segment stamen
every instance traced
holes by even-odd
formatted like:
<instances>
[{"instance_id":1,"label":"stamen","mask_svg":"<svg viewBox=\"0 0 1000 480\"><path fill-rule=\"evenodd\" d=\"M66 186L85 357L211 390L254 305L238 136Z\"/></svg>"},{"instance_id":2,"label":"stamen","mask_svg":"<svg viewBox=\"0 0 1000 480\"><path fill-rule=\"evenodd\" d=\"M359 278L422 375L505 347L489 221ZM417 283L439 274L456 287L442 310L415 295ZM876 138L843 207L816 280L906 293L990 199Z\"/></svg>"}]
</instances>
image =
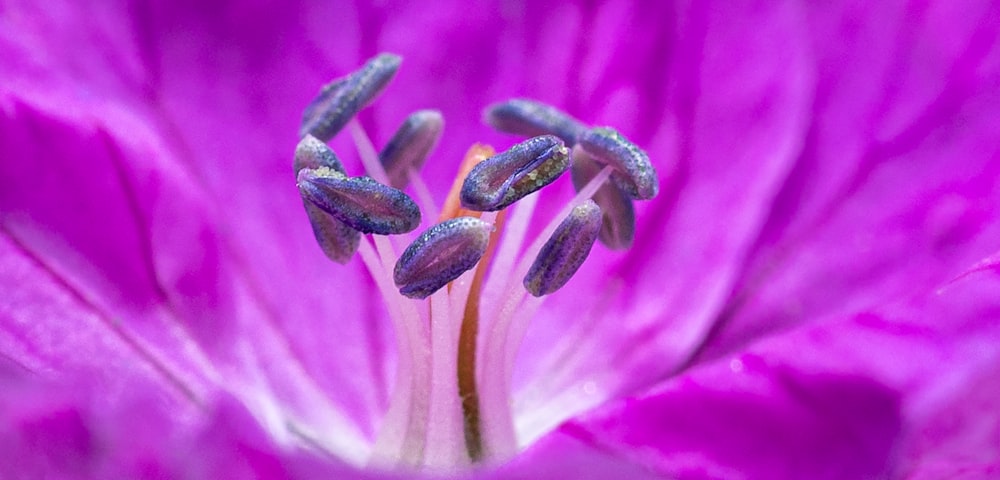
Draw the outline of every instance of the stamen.
<instances>
[{"instance_id":1,"label":"stamen","mask_svg":"<svg viewBox=\"0 0 1000 480\"><path fill-rule=\"evenodd\" d=\"M617 131L608 127L596 127L585 132L579 138L579 145L601 163L612 166L615 170L612 179L617 186L634 198L644 200L652 199L657 195L659 187L657 174L646 153L640 148L625 138Z\"/></svg>"},{"instance_id":2,"label":"stamen","mask_svg":"<svg viewBox=\"0 0 1000 480\"><path fill-rule=\"evenodd\" d=\"M417 171L410 169L407 173L409 181L412 185L415 194L417 199L420 203L422 210L426 212L433 212L440 211L435 202L429 187Z\"/></svg>"},{"instance_id":3,"label":"stamen","mask_svg":"<svg viewBox=\"0 0 1000 480\"><path fill-rule=\"evenodd\" d=\"M485 111L484 120L494 128L502 132L531 137L548 134L556 135L568 145L576 144L578 138L587 128L586 126L568 114L552 106L536 101L525 99L513 99L504 102L492 105Z\"/></svg>"},{"instance_id":4,"label":"stamen","mask_svg":"<svg viewBox=\"0 0 1000 480\"><path fill-rule=\"evenodd\" d=\"M355 119L349 122L349 127L351 135L363 166L367 175L376 181L383 184L388 184L388 178L383 167L379 161L377 152L371 140L358 120Z\"/></svg>"},{"instance_id":5,"label":"stamen","mask_svg":"<svg viewBox=\"0 0 1000 480\"><path fill-rule=\"evenodd\" d=\"M482 460L483 450L480 416L479 396L476 381L476 352L480 315L481 293L486 272L495 254L501 232L505 223L505 211L483 214L484 221L495 224L491 234L487 249L473 273L471 282L466 283L458 282L451 285L453 293L457 299L465 299L465 305L458 304L461 311L458 317L462 319L458 341L458 366L457 370L459 397L461 401L466 452L472 461Z\"/></svg>"},{"instance_id":6,"label":"stamen","mask_svg":"<svg viewBox=\"0 0 1000 480\"><path fill-rule=\"evenodd\" d=\"M340 264L346 264L358 249L361 233L333 217L310 202L303 199L303 203L315 237L321 249L328 258ZM324 167L343 173L344 169L341 163L332 150L324 143L310 135L306 135L299 143L295 152L294 169L297 175L303 168L316 169Z\"/></svg>"},{"instance_id":7,"label":"stamen","mask_svg":"<svg viewBox=\"0 0 1000 480\"><path fill-rule=\"evenodd\" d=\"M324 86L318 95L305 109L299 133L301 137L309 133L324 142L329 141L362 109L373 101L384 89L396 74L402 59L396 55L382 53L371 59L358 70L344 77L335 80Z\"/></svg>"},{"instance_id":8,"label":"stamen","mask_svg":"<svg viewBox=\"0 0 1000 480\"><path fill-rule=\"evenodd\" d=\"M634 240L635 230L635 213L632 199L613 183L605 183L595 194L593 198L603 213L601 228L598 237L604 245L612 249L624 250L630 248ZM575 146L572 151L571 179L575 188L579 190L601 171L602 167L584 150L579 146Z\"/></svg>"},{"instance_id":9,"label":"stamen","mask_svg":"<svg viewBox=\"0 0 1000 480\"><path fill-rule=\"evenodd\" d=\"M428 423L425 462L429 468L443 472L451 471L457 467L468 463L468 458L465 454L463 430L463 417L458 395L457 374L457 323L451 317L452 310L447 288L432 293L430 300L430 310L432 365L430 392L430 405Z\"/></svg>"},{"instance_id":10,"label":"stamen","mask_svg":"<svg viewBox=\"0 0 1000 480\"><path fill-rule=\"evenodd\" d=\"M434 225L418 237L401 255L394 269L394 281L404 296L423 299L458 277L477 263L486 249L492 225L472 217L460 217Z\"/></svg>"},{"instance_id":11,"label":"stamen","mask_svg":"<svg viewBox=\"0 0 1000 480\"><path fill-rule=\"evenodd\" d=\"M411 114L379 154L355 115L373 101L394 77L402 59L385 53L369 60L362 68L323 87L304 113L294 165L301 196L318 242L329 258L344 263L357 251L382 294L396 334L398 359L396 384L374 446L371 463L388 469L406 465L447 474L472 462L504 460L518 450L511 409L510 382L515 359L531 318L546 296L564 286L588 256L596 237L613 248L628 248L635 237L635 215L631 200L653 198L659 189L656 173L644 152L610 128L590 128L555 107L519 98L491 106L485 113L486 121L501 131L535 136L497 155L490 147L477 145L470 149L442 209L439 224L430 227L397 257L400 246L384 235L413 231L421 221L421 209L401 190L411 182L427 213L436 211L433 198L418 173L441 136L443 121L440 112L428 110ZM538 195L527 196L556 180L571 165L568 145L573 145L573 180L578 193L525 249L525 242ZM348 124L368 177L349 177L336 155L324 144ZM481 312L488 315L484 338L479 338ZM503 209L524 198L509 220ZM361 232L378 234L369 241L360 239ZM504 223L511 227L500 237ZM477 355L477 343L486 350Z\"/></svg>"},{"instance_id":12,"label":"stamen","mask_svg":"<svg viewBox=\"0 0 1000 480\"><path fill-rule=\"evenodd\" d=\"M307 134L301 139L296 148L293 167L296 175L304 168L317 169L324 167L334 170L341 173L345 173L345 169L337 156L328 145L311 135Z\"/></svg>"},{"instance_id":13,"label":"stamen","mask_svg":"<svg viewBox=\"0 0 1000 480\"><path fill-rule=\"evenodd\" d=\"M321 249L328 258L340 264L347 264L353 257L359 246L362 232L354 229L330 215L312 203L304 200L304 206L316 240Z\"/></svg>"},{"instance_id":14,"label":"stamen","mask_svg":"<svg viewBox=\"0 0 1000 480\"><path fill-rule=\"evenodd\" d=\"M496 211L504 208L551 183L567 170L569 163L568 150L560 139L550 134L532 138L486 160L475 166L466 178L461 191L461 202L464 207L474 210L485 211Z\"/></svg>"},{"instance_id":15,"label":"stamen","mask_svg":"<svg viewBox=\"0 0 1000 480\"><path fill-rule=\"evenodd\" d=\"M519 311L518 307L522 302L525 290L518 285L516 279L525 276L530 268L528 260L537 257L543 246L543 240L552 236L558 227L556 220L566 217L576 206L587 201L611 175L612 167L606 167L591 180L554 218L542 231L539 237L527 247L522 258L512 270L511 276L500 297L499 310L495 311L495 318L486 337L483 360L481 388L482 431L484 439L484 448L490 457L505 458L513 455L516 450L516 440L509 402L511 371L513 360L519 348L531 317ZM500 251L507 250L505 244Z\"/></svg>"},{"instance_id":16,"label":"stamen","mask_svg":"<svg viewBox=\"0 0 1000 480\"><path fill-rule=\"evenodd\" d=\"M587 258L601 228L601 210L594 201L590 200L574 208L569 215L560 224L553 235L548 239L531 266L523 282L524 288L537 297L553 293L565 285Z\"/></svg>"},{"instance_id":17,"label":"stamen","mask_svg":"<svg viewBox=\"0 0 1000 480\"><path fill-rule=\"evenodd\" d=\"M405 233L414 230L420 223L420 212L416 203L401 191L379 183L368 177L349 178L340 172L327 168L300 170L298 177L298 184L301 195L324 211L351 227L364 233L374 233L383 235Z\"/></svg>"},{"instance_id":18,"label":"stamen","mask_svg":"<svg viewBox=\"0 0 1000 480\"><path fill-rule=\"evenodd\" d=\"M443 118L440 112L435 110L421 110L410 115L403 123L379 154L379 159L387 174L389 185L402 190L408 184L410 171L419 171L425 162L428 155L435 147L442 133L444 125Z\"/></svg>"},{"instance_id":19,"label":"stamen","mask_svg":"<svg viewBox=\"0 0 1000 480\"><path fill-rule=\"evenodd\" d=\"M397 462L416 467L420 465L424 453L429 405L430 400L423 387L430 382L430 365L429 334L413 304L396 295L389 280L391 264L380 261L379 255L368 242L361 242L360 255L385 300L395 333L399 360L395 388L377 437L371 462L385 468L395 467ZM385 238L376 236L373 240Z\"/></svg>"}]
</instances>

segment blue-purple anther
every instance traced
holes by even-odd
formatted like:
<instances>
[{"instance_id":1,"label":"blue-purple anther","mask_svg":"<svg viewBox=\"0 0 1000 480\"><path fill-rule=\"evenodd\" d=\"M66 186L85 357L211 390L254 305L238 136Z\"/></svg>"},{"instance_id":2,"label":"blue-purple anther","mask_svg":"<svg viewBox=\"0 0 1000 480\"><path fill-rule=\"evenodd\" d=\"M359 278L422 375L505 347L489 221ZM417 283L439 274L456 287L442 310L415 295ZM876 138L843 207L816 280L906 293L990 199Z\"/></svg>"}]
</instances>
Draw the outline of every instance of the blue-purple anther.
<instances>
[{"instance_id":1,"label":"blue-purple anther","mask_svg":"<svg viewBox=\"0 0 1000 480\"><path fill-rule=\"evenodd\" d=\"M537 297L550 294L563 287L576 272L588 256L601 228L602 216L601 210L593 200L588 201L575 207L567 217L560 224L552 236L546 242L531 266L523 281L523 285L528 292Z\"/></svg>"},{"instance_id":2,"label":"blue-purple anther","mask_svg":"<svg viewBox=\"0 0 1000 480\"><path fill-rule=\"evenodd\" d=\"M603 213L601 229L598 237L603 244L612 249L621 250L630 248L633 243L636 227L635 211L632 198L612 182L607 182L599 188L591 198L600 208ZM603 166L595 161L591 156L578 145L572 151L571 179L576 190L580 190L602 170Z\"/></svg>"},{"instance_id":3,"label":"blue-purple anther","mask_svg":"<svg viewBox=\"0 0 1000 480\"><path fill-rule=\"evenodd\" d=\"M326 167L341 173L345 173L345 169L337 156L327 144L311 135L306 134L300 141L296 147L293 166L296 176L303 168L316 169Z\"/></svg>"},{"instance_id":4,"label":"blue-purple anther","mask_svg":"<svg viewBox=\"0 0 1000 480\"><path fill-rule=\"evenodd\" d=\"M657 174L646 153L615 130L607 127L595 127L583 133L578 140L579 146L593 157L599 163L612 166L615 170L611 177L613 182L632 197L636 199L647 200L654 198L658 193L659 187Z\"/></svg>"},{"instance_id":5,"label":"blue-purple anther","mask_svg":"<svg viewBox=\"0 0 1000 480\"><path fill-rule=\"evenodd\" d=\"M551 183L566 171L569 166L569 152L563 141L552 135L545 135L529 139L485 160L474 167L464 181L460 194L462 207L479 211L495 211L500 210Z\"/></svg>"},{"instance_id":6,"label":"blue-purple anther","mask_svg":"<svg viewBox=\"0 0 1000 480\"><path fill-rule=\"evenodd\" d=\"M315 99L305 108L299 133L300 137L309 134L325 142L332 138L362 109L372 102L384 89L396 74L401 62L401 57L391 54L381 53L368 61L358 70L344 77L334 80L323 87Z\"/></svg>"},{"instance_id":7,"label":"blue-purple anther","mask_svg":"<svg viewBox=\"0 0 1000 480\"><path fill-rule=\"evenodd\" d=\"M536 101L525 99L512 99L505 102L494 104L487 108L484 115L484 120L492 127L502 132L531 137L549 134L557 136L568 145L574 145L579 137L588 127L568 114L552 106Z\"/></svg>"},{"instance_id":8,"label":"blue-purple anther","mask_svg":"<svg viewBox=\"0 0 1000 480\"><path fill-rule=\"evenodd\" d=\"M359 232L387 235L405 233L413 230L419 225L421 217L419 209L415 202L402 191L379 183L368 177L358 177L350 178L338 171L328 168L302 169L298 175L298 186L302 197Z\"/></svg>"},{"instance_id":9,"label":"blue-purple anther","mask_svg":"<svg viewBox=\"0 0 1000 480\"><path fill-rule=\"evenodd\" d=\"M326 256L337 263L346 264L353 256L359 246L361 233L333 217L306 199L302 200L317 242ZM344 169L341 163L332 150L324 143L310 135L306 135L299 143L295 152L294 169L297 174L304 169L318 169L324 167L342 173Z\"/></svg>"},{"instance_id":10,"label":"blue-purple anther","mask_svg":"<svg viewBox=\"0 0 1000 480\"><path fill-rule=\"evenodd\" d=\"M390 185L403 190L409 182L409 174L411 170L418 171L422 167L430 153L437 144L443 131L444 123L441 113L436 110L423 110L410 114L379 154L379 159L385 169Z\"/></svg>"},{"instance_id":11,"label":"blue-purple anther","mask_svg":"<svg viewBox=\"0 0 1000 480\"><path fill-rule=\"evenodd\" d=\"M464 273L476 265L486 250L493 225L473 217L457 217L435 225L423 233L403 252L394 268L394 281L401 294L410 298L422 299L427 297Z\"/></svg>"}]
</instances>

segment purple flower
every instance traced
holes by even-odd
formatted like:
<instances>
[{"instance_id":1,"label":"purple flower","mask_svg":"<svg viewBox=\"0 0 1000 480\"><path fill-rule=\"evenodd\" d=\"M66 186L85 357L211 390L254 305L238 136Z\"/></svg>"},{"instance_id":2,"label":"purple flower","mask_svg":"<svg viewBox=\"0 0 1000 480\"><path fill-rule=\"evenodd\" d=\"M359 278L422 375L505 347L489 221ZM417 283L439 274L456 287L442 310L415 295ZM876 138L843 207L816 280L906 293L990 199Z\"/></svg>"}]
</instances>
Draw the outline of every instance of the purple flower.
<instances>
[{"instance_id":1,"label":"purple flower","mask_svg":"<svg viewBox=\"0 0 1000 480\"><path fill-rule=\"evenodd\" d=\"M464 151L476 141L504 149L517 141L481 124L482 108L513 97L538 98L592 125L611 125L648 152L659 172L660 195L636 206L637 230L632 248L615 252L597 245L566 288L550 296L533 315L511 385L518 454L475 473L500 478L594 477L773 478L981 478L1000 472L1000 222L1000 47L1000 7L994 2L720 2L468 7L462 2L386 6L276 3L91 5L15 2L0 7L0 437L0 472L11 478L303 478L388 475L365 468L392 394L398 364L387 307L360 259L336 265L316 246L290 169L302 110L325 82L355 69L380 50L405 58L396 78L358 119L377 144L385 143L408 114L429 107L443 111L445 134L421 174L440 203ZM538 206L543 218L572 197L572 183L562 178L541 193L561 204ZM349 133L330 141L349 171L362 171Z\"/></svg>"}]
</instances>

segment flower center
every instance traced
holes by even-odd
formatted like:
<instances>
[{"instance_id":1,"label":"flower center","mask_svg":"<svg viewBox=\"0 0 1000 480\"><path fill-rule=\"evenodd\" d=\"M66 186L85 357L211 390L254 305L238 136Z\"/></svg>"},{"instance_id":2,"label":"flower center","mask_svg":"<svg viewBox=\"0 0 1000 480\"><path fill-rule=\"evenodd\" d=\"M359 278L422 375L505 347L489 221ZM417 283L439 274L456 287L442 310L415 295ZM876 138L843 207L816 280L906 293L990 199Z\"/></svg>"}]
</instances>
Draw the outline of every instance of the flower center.
<instances>
[{"instance_id":1,"label":"flower center","mask_svg":"<svg viewBox=\"0 0 1000 480\"><path fill-rule=\"evenodd\" d=\"M540 257L544 244L538 241L524 249L525 237L538 198L523 201L510 223L506 221L507 211L482 212L461 207L461 187L475 166L494 156L493 148L476 144L467 152L440 214L437 227L470 218L481 219L489 228L487 240L472 265L450 281L433 283L437 288L422 299L411 299L387 286L394 280L386 267L393 264L397 273L406 253L399 257L384 238L373 237L375 248L363 241L359 250L371 274L382 287L384 297L399 330L406 331L407 346L400 348L401 363L407 354L409 365L401 370L411 376L398 382L386 421L381 428L373 461L383 465L405 464L443 469L488 459L500 460L515 454L517 447L509 405L512 364L532 313L540 304L540 298L530 302L518 279L528 274L531 258ZM470 248L461 236L446 228L440 238L453 241L444 247L417 239L407 251L426 255L443 263L452 261ZM492 266L494 275L490 284L500 292L489 311L491 328L485 332L484 351L477 355L477 343L480 330L483 287ZM584 203L610 175L609 167L564 208L540 235L541 240L550 237L570 209ZM366 134L354 123L350 124L365 164L378 176L377 158L371 156ZM417 278L435 280L443 266L429 261L429 266L418 272ZM427 332L412 328L414 324L429 325ZM498 258L501 236L507 241ZM408 178L419 179L419 173L409 172ZM524 250L519 261L512 261ZM479 224L472 224L474 234ZM477 373L477 363L483 364Z\"/></svg>"},{"instance_id":2,"label":"flower center","mask_svg":"<svg viewBox=\"0 0 1000 480\"><path fill-rule=\"evenodd\" d=\"M490 107L486 120L498 130L532 137L498 154L489 146L474 145L464 157L436 224L425 229L402 250L385 235L410 233L421 224L421 213L438 211L418 169L438 142L443 124L439 112L423 111L411 115L379 153L353 116L383 90L399 66L399 58L383 53L352 74L328 84L306 109L294 162L299 188L318 243L330 259L344 264L357 252L382 294L394 329L399 363L392 397L375 442L371 462L382 467L408 466L444 472L482 461L501 461L514 455L518 448L510 405L510 385L515 359L530 320L546 296L565 286L584 261L598 237L608 248L629 248L635 231L632 200L655 197L658 181L645 153L612 129L588 127L557 109L528 100L514 100ZM570 168L577 193L529 244L526 240L540 190ZM351 178L325 142L348 126L368 176ZM423 205L419 206L402 190L409 186ZM509 217L506 208L516 203Z\"/></svg>"}]
</instances>

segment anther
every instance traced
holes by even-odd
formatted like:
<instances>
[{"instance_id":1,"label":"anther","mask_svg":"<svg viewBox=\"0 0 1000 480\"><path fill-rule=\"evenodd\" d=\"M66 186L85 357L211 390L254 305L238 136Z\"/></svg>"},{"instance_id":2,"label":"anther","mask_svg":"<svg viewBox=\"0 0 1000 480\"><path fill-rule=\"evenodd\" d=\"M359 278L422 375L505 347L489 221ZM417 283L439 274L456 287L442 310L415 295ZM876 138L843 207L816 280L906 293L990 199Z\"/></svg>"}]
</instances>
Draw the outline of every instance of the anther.
<instances>
[{"instance_id":1,"label":"anther","mask_svg":"<svg viewBox=\"0 0 1000 480\"><path fill-rule=\"evenodd\" d=\"M321 249L328 258L340 264L345 264L349 262L360 245L361 232L336 219L309 201L305 201L304 206L317 242Z\"/></svg>"},{"instance_id":2,"label":"anther","mask_svg":"<svg viewBox=\"0 0 1000 480\"><path fill-rule=\"evenodd\" d=\"M384 89L395 75L401 63L401 57L392 54L382 53L369 60L359 70L331 82L323 87L316 98L305 108L299 135L311 134L320 140L326 142L332 138L362 109L373 101Z\"/></svg>"},{"instance_id":3,"label":"anther","mask_svg":"<svg viewBox=\"0 0 1000 480\"><path fill-rule=\"evenodd\" d=\"M555 181L569 166L568 149L560 139L550 134L529 139L476 165L465 179L461 192L461 200L462 206L471 210L484 211L495 211L503 208Z\"/></svg>"},{"instance_id":4,"label":"anther","mask_svg":"<svg viewBox=\"0 0 1000 480\"><path fill-rule=\"evenodd\" d=\"M379 154L379 159L387 174L390 185L396 188L403 189L409 182L408 174L410 170L419 170L423 165L427 157L437 144L442 132L444 124L443 118L440 112L435 110L420 110L408 116L401 126Z\"/></svg>"},{"instance_id":5,"label":"anther","mask_svg":"<svg viewBox=\"0 0 1000 480\"><path fill-rule=\"evenodd\" d=\"M590 200L574 208L568 216L561 223L539 252L523 281L524 288L537 297L550 294L563 287L576 272L589 254L601 227L601 211L595 202Z\"/></svg>"},{"instance_id":6,"label":"anther","mask_svg":"<svg viewBox=\"0 0 1000 480\"><path fill-rule=\"evenodd\" d=\"M381 184L368 177L360 177L350 178L330 168L302 169L298 176L298 186L302 197L357 231L386 235L404 233L414 230L419 224L421 219L419 208L413 200L400 190Z\"/></svg>"},{"instance_id":7,"label":"anther","mask_svg":"<svg viewBox=\"0 0 1000 480\"><path fill-rule=\"evenodd\" d=\"M394 280L401 294L410 298L424 299L476 265L487 248L492 225L473 217L458 217L435 225L423 233L402 253L394 269Z\"/></svg>"},{"instance_id":8,"label":"anther","mask_svg":"<svg viewBox=\"0 0 1000 480\"><path fill-rule=\"evenodd\" d=\"M333 217L309 201L303 198L303 204L310 222L315 237L321 249L327 257L338 263L345 264L352 258L359 246L361 233ZM332 150L324 143L310 135L306 135L299 143L295 151L294 168L296 174L303 169L317 169L323 167L343 173L344 169L341 163Z\"/></svg>"},{"instance_id":9,"label":"anther","mask_svg":"<svg viewBox=\"0 0 1000 480\"><path fill-rule=\"evenodd\" d=\"M578 139L580 146L600 163L612 166L615 170L611 177L615 184L635 199L648 200L653 198L657 195L659 187L657 174L646 153L615 130L607 127L597 127L584 132Z\"/></svg>"},{"instance_id":10,"label":"anther","mask_svg":"<svg viewBox=\"0 0 1000 480\"><path fill-rule=\"evenodd\" d=\"M568 114L552 106L536 101L525 99L513 99L504 102L492 105L485 111L484 120L492 127L502 132L530 137L548 134L556 135L568 145L572 145L576 143L578 137L587 129L585 125Z\"/></svg>"},{"instance_id":11,"label":"anther","mask_svg":"<svg viewBox=\"0 0 1000 480\"><path fill-rule=\"evenodd\" d=\"M294 170L297 175L303 168L316 169L323 167L329 168L343 174L345 170L342 164L330 147L324 142L307 133L300 141L296 147L294 159Z\"/></svg>"},{"instance_id":12,"label":"anther","mask_svg":"<svg viewBox=\"0 0 1000 480\"><path fill-rule=\"evenodd\" d=\"M608 248L621 250L630 248L634 240L636 225L635 213L632 198L613 183L605 182L592 197L603 213L601 227L598 237ZM572 151L571 178L574 186L578 191L582 188L601 171L602 167L585 151L577 145Z\"/></svg>"}]
</instances>

